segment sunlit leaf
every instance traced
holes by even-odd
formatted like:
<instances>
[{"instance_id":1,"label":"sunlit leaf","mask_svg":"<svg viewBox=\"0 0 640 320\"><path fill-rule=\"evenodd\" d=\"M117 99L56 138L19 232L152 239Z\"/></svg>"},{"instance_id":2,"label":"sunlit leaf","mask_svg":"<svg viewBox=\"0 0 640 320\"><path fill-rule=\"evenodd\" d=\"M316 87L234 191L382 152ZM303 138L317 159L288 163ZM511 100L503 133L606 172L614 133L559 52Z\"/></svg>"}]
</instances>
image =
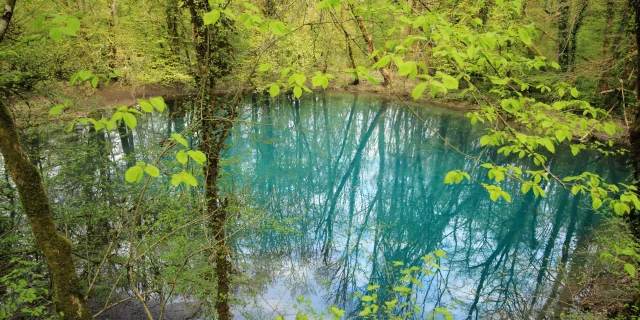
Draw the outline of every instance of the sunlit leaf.
<instances>
[{"instance_id":1,"label":"sunlit leaf","mask_svg":"<svg viewBox=\"0 0 640 320\"><path fill-rule=\"evenodd\" d=\"M204 14L203 19L204 25L209 25L214 24L219 20L220 16L220 11L215 9L213 9L213 10Z\"/></svg>"},{"instance_id":2,"label":"sunlit leaf","mask_svg":"<svg viewBox=\"0 0 640 320\"><path fill-rule=\"evenodd\" d=\"M635 278L636 272L636 268L631 264L628 263L624 265L624 270L633 278Z\"/></svg>"},{"instance_id":3,"label":"sunlit leaf","mask_svg":"<svg viewBox=\"0 0 640 320\"><path fill-rule=\"evenodd\" d=\"M426 82L421 82L414 88L412 92L412 96L414 100L418 100L422 95L428 86L428 83Z\"/></svg>"},{"instance_id":4,"label":"sunlit leaf","mask_svg":"<svg viewBox=\"0 0 640 320\"><path fill-rule=\"evenodd\" d=\"M273 34L277 35L278 36L283 36L287 34L287 29L284 23L280 21L274 20L269 23L269 28Z\"/></svg>"},{"instance_id":5,"label":"sunlit leaf","mask_svg":"<svg viewBox=\"0 0 640 320\"><path fill-rule=\"evenodd\" d=\"M199 151L193 151L191 150L186 153L192 158L192 159L201 165L203 165L206 160L207 159L205 154L203 152Z\"/></svg>"},{"instance_id":6,"label":"sunlit leaf","mask_svg":"<svg viewBox=\"0 0 640 320\"><path fill-rule=\"evenodd\" d=\"M160 97L155 97L150 99L149 101L153 107L155 107L158 111L162 112L165 110L166 106L166 104L163 98L164 97L158 96Z\"/></svg>"},{"instance_id":7,"label":"sunlit leaf","mask_svg":"<svg viewBox=\"0 0 640 320\"><path fill-rule=\"evenodd\" d=\"M185 164L188 162L188 155L184 150L180 150L176 155L176 159L179 160L177 161L184 165Z\"/></svg>"},{"instance_id":8,"label":"sunlit leaf","mask_svg":"<svg viewBox=\"0 0 640 320\"><path fill-rule=\"evenodd\" d=\"M280 91L280 89L279 85L275 84L272 84L269 89L269 92L271 97L275 97L279 95Z\"/></svg>"},{"instance_id":9,"label":"sunlit leaf","mask_svg":"<svg viewBox=\"0 0 640 320\"><path fill-rule=\"evenodd\" d=\"M146 165L144 169L144 171L148 174L153 177L158 177L159 175L159 169L156 167L152 165Z\"/></svg>"},{"instance_id":10,"label":"sunlit leaf","mask_svg":"<svg viewBox=\"0 0 640 320\"><path fill-rule=\"evenodd\" d=\"M52 115L60 115L64 108L64 105L57 105L50 110L49 114Z\"/></svg>"},{"instance_id":11,"label":"sunlit leaf","mask_svg":"<svg viewBox=\"0 0 640 320\"><path fill-rule=\"evenodd\" d=\"M182 135L174 133L175 134L171 134L171 138L182 145L188 148L189 148L189 145L187 141Z\"/></svg>"},{"instance_id":12,"label":"sunlit leaf","mask_svg":"<svg viewBox=\"0 0 640 320\"><path fill-rule=\"evenodd\" d=\"M137 125L137 121L136 117L133 114L126 112L122 114L122 118L127 126L131 129L134 129Z\"/></svg>"},{"instance_id":13,"label":"sunlit leaf","mask_svg":"<svg viewBox=\"0 0 640 320\"><path fill-rule=\"evenodd\" d=\"M302 95L302 88L299 86L295 86L293 90L294 96L299 99Z\"/></svg>"},{"instance_id":14,"label":"sunlit leaf","mask_svg":"<svg viewBox=\"0 0 640 320\"><path fill-rule=\"evenodd\" d=\"M141 166L137 165L128 169L125 174L125 178L127 182L131 183L135 183L140 182L143 176L143 169Z\"/></svg>"},{"instance_id":15,"label":"sunlit leaf","mask_svg":"<svg viewBox=\"0 0 640 320\"><path fill-rule=\"evenodd\" d=\"M150 113L152 113L154 110L152 105L146 100L142 100L142 99L137 101L143 111Z\"/></svg>"}]
</instances>

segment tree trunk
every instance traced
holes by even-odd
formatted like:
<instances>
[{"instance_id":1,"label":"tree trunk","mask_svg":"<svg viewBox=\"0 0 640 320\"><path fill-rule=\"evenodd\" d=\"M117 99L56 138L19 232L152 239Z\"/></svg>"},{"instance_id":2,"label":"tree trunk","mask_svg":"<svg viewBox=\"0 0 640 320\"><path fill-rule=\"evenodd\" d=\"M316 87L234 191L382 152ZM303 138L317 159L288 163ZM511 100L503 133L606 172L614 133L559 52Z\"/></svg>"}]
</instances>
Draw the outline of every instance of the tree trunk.
<instances>
[{"instance_id":1,"label":"tree trunk","mask_svg":"<svg viewBox=\"0 0 640 320\"><path fill-rule=\"evenodd\" d=\"M575 59L577 48L577 35L582 25L589 2L588 0L584 0L576 16L574 25L571 30L570 39L569 56L568 65L568 69L571 70L575 67Z\"/></svg>"},{"instance_id":2,"label":"tree trunk","mask_svg":"<svg viewBox=\"0 0 640 320\"><path fill-rule=\"evenodd\" d=\"M54 291L54 304L56 311L60 314L62 319L92 319L83 297L82 289L78 280L71 253L71 242L58 233L54 224L52 210L38 170L29 160L22 147L13 117L5 100L0 105L0 151L15 183L25 212L27 216L38 247L44 254L52 276L52 284ZM3 14L0 18L0 43L4 37L10 22L16 2L15 0L5 0Z\"/></svg>"},{"instance_id":3,"label":"tree trunk","mask_svg":"<svg viewBox=\"0 0 640 320\"><path fill-rule=\"evenodd\" d=\"M352 51L351 42L348 32L344 29L343 30L345 36L347 51L348 56L351 68L354 69L354 76L355 78L351 85L358 85L360 81L358 74L355 72L356 66Z\"/></svg>"},{"instance_id":4,"label":"tree trunk","mask_svg":"<svg viewBox=\"0 0 640 320\"><path fill-rule=\"evenodd\" d=\"M231 128L231 122L223 122L218 119L214 110L217 100L213 98L202 119L203 139L199 149L207 155L207 164L205 170L205 174L206 204L207 212L210 216L209 223L215 242L215 247L212 253L215 264L215 272L217 280L217 296L215 302L215 307L218 314L218 318L222 320L227 320L233 317L230 310L229 300L230 290L230 278L231 264L228 255L228 251L226 240L227 206L220 197L217 184L219 172L219 162L221 153L224 147L224 143L230 132Z\"/></svg>"},{"instance_id":5,"label":"tree trunk","mask_svg":"<svg viewBox=\"0 0 640 320\"><path fill-rule=\"evenodd\" d=\"M268 17L274 17L276 12L276 5L275 0L266 0L266 10L265 15Z\"/></svg>"},{"instance_id":6,"label":"tree trunk","mask_svg":"<svg viewBox=\"0 0 640 320\"><path fill-rule=\"evenodd\" d=\"M108 65L112 70L117 68L116 64L117 48L115 41L116 41L116 27L118 23L117 0L113 0L111 4L109 5L110 17L109 25L110 29L111 37L109 40Z\"/></svg>"},{"instance_id":7,"label":"tree trunk","mask_svg":"<svg viewBox=\"0 0 640 320\"><path fill-rule=\"evenodd\" d=\"M230 272L232 267L226 242L227 206L222 200L218 190L219 161L227 138L231 131L236 114L236 106L235 101L228 103L224 101L219 101L215 95L217 83L231 72L233 49L230 38L233 31L233 26L230 20L223 15L215 25L205 27L201 18L202 14L210 9L205 1L189 0L184 3L190 10L194 32L194 42L198 63L196 82L200 89L201 95L196 103L202 115L201 125L202 135L202 141L199 148L207 157L207 163L204 169L206 197L206 209L209 216L208 226L212 233L216 244L211 251L211 259L215 266L215 272L217 283L217 294L215 300L215 308L220 320L229 320L233 318L230 307Z\"/></svg>"},{"instance_id":8,"label":"tree trunk","mask_svg":"<svg viewBox=\"0 0 640 320\"><path fill-rule=\"evenodd\" d=\"M632 156L633 156L632 161L634 172L634 179L636 182L636 187L640 188L640 161L640 49L640 23L640 0L630 0L629 3L634 11L635 15L635 23L636 53L636 85L637 103L634 114L635 118L634 122L630 126L629 130ZM640 212L636 209L633 218L633 230L636 236L640 236Z\"/></svg>"},{"instance_id":9,"label":"tree trunk","mask_svg":"<svg viewBox=\"0 0 640 320\"><path fill-rule=\"evenodd\" d=\"M64 314L61 319L92 319L83 297L82 289L77 277L71 253L71 245L70 241L58 233L55 226L49 200L43 186L40 175L36 167L30 162L21 145L14 121L6 103L0 103L0 151L15 183L22 203L32 229L37 245L44 254L52 275L54 292L54 301L56 312Z\"/></svg>"},{"instance_id":10,"label":"tree trunk","mask_svg":"<svg viewBox=\"0 0 640 320\"><path fill-rule=\"evenodd\" d=\"M179 56L180 52L180 48L179 43L180 36L178 30L178 26L180 22L178 21L179 17L179 5L177 0L170 0L167 5L166 13L167 17L167 24L169 40L171 52L176 56Z\"/></svg>"},{"instance_id":11,"label":"tree trunk","mask_svg":"<svg viewBox=\"0 0 640 320\"><path fill-rule=\"evenodd\" d=\"M558 39L557 43L558 47L558 62L561 67L561 70L567 72L569 65L569 37L570 35L569 30L569 26L570 4L568 0L559 0L558 16Z\"/></svg>"},{"instance_id":12,"label":"tree trunk","mask_svg":"<svg viewBox=\"0 0 640 320\"><path fill-rule=\"evenodd\" d=\"M1 6L3 2L4 4L4 8L0 9L2 10L2 16L0 16L0 43L1 43L8 28L13 14L13 10L15 6L16 0L7 0L0 2Z\"/></svg>"},{"instance_id":13,"label":"tree trunk","mask_svg":"<svg viewBox=\"0 0 640 320\"><path fill-rule=\"evenodd\" d=\"M355 6L352 3L349 8L356 19L357 25L361 32L364 40L367 46L367 50L369 55L375 51L375 46L372 35L368 31L365 23L362 17L356 14ZM383 85L384 87L388 87L391 82L391 78L389 72L386 68L379 68L380 72L384 78ZM374 64L380 60L380 57L377 53L373 58Z\"/></svg>"}]
</instances>

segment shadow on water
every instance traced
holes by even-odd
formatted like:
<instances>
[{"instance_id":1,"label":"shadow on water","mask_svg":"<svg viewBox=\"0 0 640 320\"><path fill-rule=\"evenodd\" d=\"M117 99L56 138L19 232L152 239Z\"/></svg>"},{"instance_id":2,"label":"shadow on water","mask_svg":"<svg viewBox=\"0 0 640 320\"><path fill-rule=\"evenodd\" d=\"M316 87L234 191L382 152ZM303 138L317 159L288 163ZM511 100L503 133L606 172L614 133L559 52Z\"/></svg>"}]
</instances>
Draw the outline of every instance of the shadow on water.
<instances>
[{"instance_id":1,"label":"shadow on water","mask_svg":"<svg viewBox=\"0 0 640 320\"><path fill-rule=\"evenodd\" d=\"M274 100L259 94L245 102L229 140L221 172L221 191L243 199L242 216L234 218L229 227L231 256L240 273L233 310L238 318L274 318L279 315L293 315L307 305L321 312L333 305L346 310L345 316L356 317L364 308L356 297L373 294L368 284L381 285L375 292L380 302L400 298L393 288L407 283L400 271L410 267L429 268L430 261L422 258L438 249L446 252L434 274L422 274L410 286L414 293L394 312L420 318L428 318L433 308L446 307L457 320L491 317L529 318L555 310L554 300L569 301L562 283L585 262L572 258L575 250L589 246L589 233L599 220L582 197L578 197L550 182L544 186L547 197L522 196L519 184L504 180L500 185L512 195L513 203L493 202L478 183L465 180L458 185L444 185L444 177L451 169L472 172L480 181L487 182L486 170L446 145L429 127L466 154L488 158L499 164L514 164L524 169L536 170L516 157L507 159L483 148L478 141L484 129L471 126L463 114L433 106L415 108L418 117L408 108L364 95L350 94L309 95L298 101L284 97ZM33 150L44 153L45 174L54 182L49 189L57 204L81 208L87 203L101 202L107 208L102 216L95 213L86 214L72 237L92 236L88 247L107 247L115 229L114 217L126 221L127 207L120 214L113 211L125 201L118 196L132 191L127 183L105 183L122 179L123 172L137 161L150 161L172 133L180 133L194 123L193 114L184 110L181 100L169 104L169 115L155 115L141 121L133 132L124 126L109 134L77 128L73 145L91 146L85 154L68 147L67 137L60 130L31 144ZM166 214L171 210L198 210L199 196L197 191L173 188L168 174L149 187L148 195L156 201L164 195L179 193L179 199L148 206L138 225L147 229L185 233L178 244L186 256L197 251L206 236L199 227L170 230L162 221L172 221L173 225L190 225L194 217ZM561 176L592 170L612 182L627 177L626 169L614 159L586 153L578 159L568 154L555 154L547 165ZM141 282L161 283L165 253L173 251L169 243L140 262ZM183 274L192 284L188 291L209 280L199 270L208 263L206 258L191 261L192 270ZM67 168L50 164L61 163L72 153L82 167ZM104 273L118 275L124 266L107 262ZM155 241L150 233L139 232L138 241L145 244ZM197 149L199 134L189 137L190 145ZM126 242L112 252L126 255ZM176 172L175 164L167 164L163 170ZM90 264L79 273L91 274Z\"/></svg>"}]
</instances>

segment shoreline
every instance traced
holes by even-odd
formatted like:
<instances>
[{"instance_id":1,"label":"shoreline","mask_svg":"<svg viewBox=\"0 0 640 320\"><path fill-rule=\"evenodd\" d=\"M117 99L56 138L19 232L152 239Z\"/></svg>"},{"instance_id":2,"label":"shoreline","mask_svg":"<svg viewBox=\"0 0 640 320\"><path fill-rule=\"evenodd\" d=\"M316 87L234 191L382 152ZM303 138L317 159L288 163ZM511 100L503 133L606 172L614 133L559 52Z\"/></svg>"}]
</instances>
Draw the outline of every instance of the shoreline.
<instances>
[{"instance_id":1,"label":"shoreline","mask_svg":"<svg viewBox=\"0 0 640 320\"><path fill-rule=\"evenodd\" d=\"M88 95L85 87L72 88L75 90L63 90L61 101L52 101L46 97L33 97L28 101L14 104L13 109L17 122L27 127L37 126L40 122L48 120L67 120L79 117L85 117L94 112L105 110L112 110L122 106L131 106L137 103L137 99L147 99L153 97L161 96L168 101L188 97L195 92L186 84L178 83L170 85L156 84L150 84L134 86L120 86L117 82L108 87L97 89L91 89ZM470 111L479 109L476 105L466 101L456 100L446 100L432 99L423 97L417 100L413 100L411 93L404 88L389 89L378 85L372 85L365 82L355 86L344 83L338 83L325 89L321 89L313 92L342 93L361 93L381 99L424 108L426 104L446 109L463 114ZM613 137L615 144L624 147L630 147L628 129L622 119L615 119L617 123L623 130L623 134ZM74 106L63 111L61 115L51 116L48 112L53 105L62 104L65 98L71 100ZM608 135L601 133L596 133L591 138L601 142L607 142ZM580 142L575 137L573 141Z\"/></svg>"}]
</instances>

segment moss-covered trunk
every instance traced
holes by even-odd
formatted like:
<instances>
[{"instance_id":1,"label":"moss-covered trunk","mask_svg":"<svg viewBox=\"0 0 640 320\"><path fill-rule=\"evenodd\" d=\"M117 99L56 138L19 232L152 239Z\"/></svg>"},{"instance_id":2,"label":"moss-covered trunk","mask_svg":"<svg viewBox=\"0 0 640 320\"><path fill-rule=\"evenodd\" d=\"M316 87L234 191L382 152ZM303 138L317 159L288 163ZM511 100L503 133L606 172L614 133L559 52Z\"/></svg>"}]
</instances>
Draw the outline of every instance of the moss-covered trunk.
<instances>
[{"instance_id":1,"label":"moss-covered trunk","mask_svg":"<svg viewBox=\"0 0 640 320\"><path fill-rule=\"evenodd\" d=\"M357 25L367 46L367 53L370 55L376 51L375 45L374 43L372 34L368 30L364 20L361 16L357 14L356 7L352 4L350 4L350 10L353 16L355 17ZM383 77L383 86L386 87L391 84L391 77L389 72L386 67L382 67L378 69ZM374 63L377 63L381 59L379 54L375 54L372 58Z\"/></svg>"},{"instance_id":2,"label":"moss-covered trunk","mask_svg":"<svg viewBox=\"0 0 640 320\"><path fill-rule=\"evenodd\" d=\"M634 179L636 182L636 187L640 188L640 51L636 51L636 87L637 101L634 114L635 118L634 122L629 126L629 131L632 155L632 163L634 171ZM633 9L635 14L635 28L636 48L640 50L640 0L630 0L629 3ZM640 212L636 209L633 216L633 231L636 236L640 238Z\"/></svg>"},{"instance_id":3,"label":"moss-covered trunk","mask_svg":"<svg viewBox=\"0 0 640 320\"><path fill-rule=\"evenodd\" d=\"M564 72L568 71L569 65L570 28L569 26L570 4L568 0L560 0L558 4L557 20L558 32L557 42L558 48L558 61L561 68Z\"/></svg>"},{"instance_id":4,"label":"moss-covered trunk","mask_svg":"<svg viewBox=\"0 0 640 320\"><path fill-rule=\"evenodd\" d=\"M69 241L57 232L53 219L51 208L38 170L29 160L22 147L11 112L6 104L0 102L0 150L18 190L19 196L32 229L37 245L44 254L52 275L54 292L54 300L56 311L64 314L63 319L90 319L91 315L83 298L81 287L78 280L71 253L71 245Z\"/></svg>"},{"instance_id":5,"label":"moss-covered trunk","mask_svg":"<svg viewBox=\"0 0 640 320\"><path fill-rule=\"evenodd\" d=\"M209 226L215 241L215 246L212 252L212 257L215 264L215 272L217 280L217 296L215 302L215 306L219 319L223 320L227 320L232 318L229 302L230 288L230 279L231 263L228 256L228 251L226 240L227 234L226 230L227 216L227 209L218 193L219 162L221 153L224 148L224 143L230 132L231 128L231 121L224 123L216 119L215 115L216 103L214 98L205 112L202 122L203 134L203 139L199 149L207 155L207 165L205 169L206 208L209 215Z\"/></svg>"},{"instance_id":6,"label":"moss-covered trunk","mask_svg":"<svg viewBox=\"0 0 640 320\"><path fill-rule=\"evenodd\" d=\"M217 293L214 303L219 320L228 320L233 318L229 302L230 294L230 271L232 267L226 240L227 209L218 191L219 161L225 146L225 142L231 131L236 114L236 105L238 101L228 102L218 99L215 94L218 83L226 76L230 74L233 66L233 49L231 37L234 32L232 21L223 14L215 25L206 26L201 18L204 13L212 10L205 0L188 0L184 2L191 15L192 26L194 30L194 47L198 60L198 69L195 77L199 93L196 101L197 109L201 114L202 141L199 148L207 157L207 163L204 169L206 196L206 209L209 216L208 226L212 233L216 244L211 251L211 259L215 266L215 272L217 283Z\"/></svg>"}]
</instances>

